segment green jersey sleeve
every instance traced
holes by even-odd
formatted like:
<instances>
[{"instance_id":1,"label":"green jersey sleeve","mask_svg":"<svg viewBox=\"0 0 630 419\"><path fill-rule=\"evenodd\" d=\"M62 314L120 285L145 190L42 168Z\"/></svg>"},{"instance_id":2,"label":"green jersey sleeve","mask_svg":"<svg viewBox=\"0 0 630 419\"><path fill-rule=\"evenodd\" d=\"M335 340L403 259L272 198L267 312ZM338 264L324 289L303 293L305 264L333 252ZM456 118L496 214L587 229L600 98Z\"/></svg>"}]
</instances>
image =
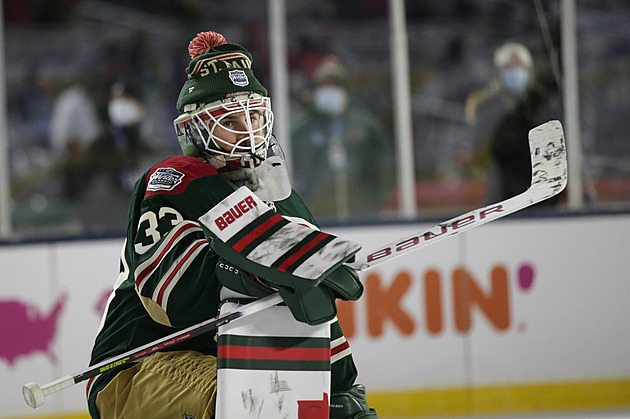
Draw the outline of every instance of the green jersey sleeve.
<instances>
[{"instance_id":1,"label":"green jersey sleeve","mask_svg":"<svg viewBox=\"0 0 630 419\"><path fill-rule=\"evenodd\" d=\"M233 188L221 178L213 167L195 158L179 156L167 160L149 170L145 177L144 193L137 197L138 204L131 209L128 236L133 237L132 243L133 249L130 253L133 269L132 275L136 290L143 305L154 321L168 326L185 327L214 316L217 310L217 286L214 272L218 257L211 249L197 221L198 217L233 192Z\"/></svg>"}]
</instances>

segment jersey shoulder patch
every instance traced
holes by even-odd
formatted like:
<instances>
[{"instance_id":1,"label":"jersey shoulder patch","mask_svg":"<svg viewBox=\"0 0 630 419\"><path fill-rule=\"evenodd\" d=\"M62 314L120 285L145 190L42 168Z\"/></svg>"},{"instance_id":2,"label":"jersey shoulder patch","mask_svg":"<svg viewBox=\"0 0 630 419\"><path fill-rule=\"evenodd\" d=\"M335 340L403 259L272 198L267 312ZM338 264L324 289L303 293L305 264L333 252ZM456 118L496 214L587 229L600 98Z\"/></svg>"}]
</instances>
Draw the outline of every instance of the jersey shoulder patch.
<instances>
[{"instance_id":1,"label":"jersey shoulder patch","mask_svg":"<svg viewBox=\"0 0 630 419\"><path fill-rule=\"evenodd\" d=\"M147 173L146 182L146 190L145 197L160 194L175 194L184 191L191 181L203 176L216 175L217 171L209 164L205 163L194 157L186 156L176 156L165 160L152 167Z\"/></svg>"}]
</instances>

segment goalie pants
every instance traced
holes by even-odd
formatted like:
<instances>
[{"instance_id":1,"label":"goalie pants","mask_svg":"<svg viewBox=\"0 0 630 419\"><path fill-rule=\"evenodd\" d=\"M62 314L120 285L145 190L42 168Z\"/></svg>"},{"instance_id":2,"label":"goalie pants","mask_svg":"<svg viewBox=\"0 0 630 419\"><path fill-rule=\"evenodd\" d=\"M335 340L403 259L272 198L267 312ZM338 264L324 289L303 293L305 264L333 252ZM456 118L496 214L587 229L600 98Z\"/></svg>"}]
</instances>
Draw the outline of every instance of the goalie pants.
<instances>
[{"instance_id":1,"label":"goalie pants","mask_svg":"<svg viewBox=\"0 0 630 419\"><path fill-rule=\"evenodd\" d=\"M101 419L127 419L168 417L179 418L209 419L214 417L216 390L217 362L216 357L193 351L175 351L173 352L159 352L148 357L140 363L117 374L96 397L96 405Z\"/></svg>"}]
</instances>

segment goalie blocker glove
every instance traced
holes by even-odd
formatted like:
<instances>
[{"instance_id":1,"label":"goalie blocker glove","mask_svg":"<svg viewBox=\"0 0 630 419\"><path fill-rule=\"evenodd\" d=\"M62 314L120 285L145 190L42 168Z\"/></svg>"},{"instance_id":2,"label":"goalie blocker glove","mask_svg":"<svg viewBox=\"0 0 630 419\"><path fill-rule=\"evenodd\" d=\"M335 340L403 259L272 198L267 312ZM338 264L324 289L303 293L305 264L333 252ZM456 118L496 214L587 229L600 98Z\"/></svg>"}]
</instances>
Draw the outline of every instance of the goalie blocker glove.
<instances>
[{"instance_id":1,"label":"goalie blocker glove","mask_svg":"<svg viewBox=\"0 0 630 419\"><path fill-rule=\"evenodd\" d=\"M213 249L222 259L217 266L219 281L228 288L243 294L259 297L266 291L265 285L278 290L297 320L309 324L319 324L333 319L336 315L335 299L356 300L362 295L363 287L356 272L343 264L360 249L360 245L291 221L277 214L246 187L241 187L201 217L199 221Z\"/></svg>"},{"instance_id":2,"label":"goalie blocker glove","mask_svg":"<svg viewBox=\"0 0 630 419\"><path fill-rule=\"evenodd\" d=\"M230 263L252 274L278 285L293 288L311 288L319 284L324 278L354 255L361 247L358 243L337 237L288 220L269 208L265 203L246 187L240 187L201 217L199 221L214 251Z\"/></svg>"},{"instance_id":3,"label":"goalie blocker glove","mask_svg":"<svg viewBox=\"0 0 630 419\"><path fill-rule=\"evenodd\" d=\"M352 268L342 265L330 274L318 285L312 288L293 288L270 283L248 273L231 264L222 258L217 264L217 280L225 287L240 294L260 298L277 291L281 296L296 320L311 325L315 325L330 321L337 316L336 298L355 301L363 294L363 286L356 272Z\"/></svg>"}]
</instances>

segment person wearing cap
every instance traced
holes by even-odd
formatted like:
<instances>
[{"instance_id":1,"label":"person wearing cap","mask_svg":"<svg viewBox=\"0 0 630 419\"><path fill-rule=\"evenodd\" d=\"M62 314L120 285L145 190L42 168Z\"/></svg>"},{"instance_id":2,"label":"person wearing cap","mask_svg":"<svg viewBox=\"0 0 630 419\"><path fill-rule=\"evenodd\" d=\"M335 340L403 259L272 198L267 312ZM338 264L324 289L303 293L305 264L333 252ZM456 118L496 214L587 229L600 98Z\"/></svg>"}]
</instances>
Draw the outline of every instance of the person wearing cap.
<instances>
[{"instance_id":1,"label":"person wearing cap","mask_svg":"<svg viewBox=\"0 0 630 419\"><path fill-rule=\"evenodd\" d=\"M383 214L395 185L394 178L395 171L393 157L395 153L382 125L377 118L351 99L347 71L337 56L330 55L322 59L313 76L311 94L308 98L305 110L295 118L291 132L294 167L300 168L293 176L296 187L315 216L319 219L342 221L362 219L373 219Z\"/></svg>"},{"instance_id":2,"label":"person wearing cap","mask_svg":"<svg viewBox=\"0 0 630 419\"><path fill-rule=\"evenodd\" d=\"M285 223L298 219L299 225L316 228L315 220L297 193L291 189L281 147L272 135L273 115L267 91L251 72L252 56L244 47L226 42L223 36L214 32L201 32L189 44L191 61L187 68L188 80L184 83L177 101L179 116L173 123L184 155L171 157L151 167L136 182L129 209L126 239L121 257L120 274L109 300L93 347L90 364L95 364L216 316L222 301L228 298L253 299L278 291L297 321L309 324L330 325L331 352L337 354L331 362L331 418L377 418L377 413L366 404L364 387L354 383L358 373L349 348L336 318L336 298L352 300L359 298L363 289L356 272L344 265L336 267L315 283L301 289L292 289L293 284L250 275L221 257L207 238L208 226L203 224L203 216L239 192L252 193ZM213 331L177 344L121 371L108 371L89 381L87 391L89 412L93 418L187 417L214 418L217 389L217 345Z\"/></svg>"},{"instance_id":3,"label":"person wearing cap","mask_svg":"<svg viewBox=\"0 0 630 419\"><path fill-rule=\"evenodd\" d=\"M473 91L467 98L466 107L466 119L477 131L481 147L471 161L472 166L489 166L487 200L494 202L504 200L519 194L529 188L531 181L531 160L527 137L529 130L549 120L559 117L559 107L557 91L551 82L536 75L533 58L529 49L523 44L511 41L503 44L494 51L493 60L496 75L485 88ZM561 197L557 196L538 205L555 205Z\"/></svg>"}]
</instances>

